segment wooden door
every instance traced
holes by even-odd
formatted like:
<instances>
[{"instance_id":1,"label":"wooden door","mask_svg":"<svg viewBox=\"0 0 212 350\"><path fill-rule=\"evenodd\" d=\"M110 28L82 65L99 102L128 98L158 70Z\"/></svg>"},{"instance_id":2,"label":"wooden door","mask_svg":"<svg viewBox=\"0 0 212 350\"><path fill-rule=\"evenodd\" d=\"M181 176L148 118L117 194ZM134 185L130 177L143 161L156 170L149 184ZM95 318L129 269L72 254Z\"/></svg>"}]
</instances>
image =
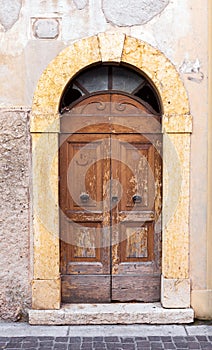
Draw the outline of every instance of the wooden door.
<instances>
[{"instance_id":1,"label":"wooden door","mask_svg":"<svg viewBox=\"0 0 212 350\"><path fill-rule=\"evenodd\" d=\"M160 144L160 135L112 135L111 145L112 151L111 169L112 173L112 206L111 210L112 222L112 240L111 244L112 248L112 281L111 285L112 291L112 300L119 301L132 301L134 300L147 302L159 300L160 295L161 247L160 207L161 197L161 165L159 152L156 150L155 146ZM113 206L113 198L117 200L117 204ZM117 189L116 183L119 183L119 188Z\"/></svg>"},{"instance_id":2,"label":"wooden door","mask_svg":"<svg viewBox=\"0 0 212 350\"><path fill-rule=\"evenodd\" d=\"M110 179L110 138L104 135L98 134L75 134L61 136L60 159L60 197L61 219L61 263L62 285L62 298L64 302L91 302L95 300L97 302L108 302L111 298L110 286L111 280L110 273L111 269L110 264L110 229L109 194L110 188L107 183Z\"/></svg>"},{"instance_id":3,"label":"wooden door","mask_svg":"<svg viewBox=\"0 0 212 350\"><path fill-rule=\"evenodd\" d=\"M60 139L60 195L61 255L62 302L70 303L125 301L137 301L152 302L160 299L161 247L161 231L160 222L161 200L161 135L158 128L157 117L153 116L139 103L125 96L107 94L90 98L80 104L80 113L87 108L90 116L94 115L95 125L84 127L86 123L86 115L82 116L83 122L78 121L79 131L71 135L74 121L80 114L70 113L65 116ZM94 111L95 103L112 101L116 101L112 105L107 103L105 108L100 107L101 115L101 121L97 124L98 117ZM138 115L132 111L136 104L136 112L140 108L140 123L143 124L144 134L138 134L133 126L135 124L140 127ZM123 101L128 104L124 111L120 106ZM123 119L131 116L129 123Z\"/></svg>"}]
</instances>

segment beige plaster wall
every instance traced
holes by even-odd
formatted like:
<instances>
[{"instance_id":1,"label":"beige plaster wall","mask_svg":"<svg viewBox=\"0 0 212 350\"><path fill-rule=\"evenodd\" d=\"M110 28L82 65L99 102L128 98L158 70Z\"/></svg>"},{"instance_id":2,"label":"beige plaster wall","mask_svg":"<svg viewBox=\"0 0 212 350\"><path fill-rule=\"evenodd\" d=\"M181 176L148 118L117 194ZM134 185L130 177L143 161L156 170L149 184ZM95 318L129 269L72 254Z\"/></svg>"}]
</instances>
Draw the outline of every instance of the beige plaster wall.
<instances>
[{"instance_id":1,"label":"beige plaster wall","mask_svg":"<svg viewBox=\"0 0 212 350\"><path fill-rule=\"evenodd\" d=\"M102 32L109 32L124 33L147 42L163 52L175 66L184 82L189 98L191 113L193 117L193 132L191 142L191 177L190 228L190 270L192 289L198 291L211 290L211 263L209 263L211 254L211 243L207 244L207 237L210 237L210 219L207 232L207 202L211 208L210 198L208 201L207 174L208 125L207 82L208 69L207 54L208 47L207 28L208 2L211 7L211 0L173 0L167 1L167 6L160 10L153 18L149 19L149 13L145 14L145 18L138 23L131 23L131 19L125 14L125 21L123 25L121 16L117 17L114 24L112 14L116 2L96 0L84 1L70 0L56 0L37 2L30 0L26 1L16 0L21 5L14 9L10 10L10 0L5 11L1 6L0 16L0 109L4 110L14 106L31 108L34 91L42 72L52 59L65 47L71 44L76 40ZM15 289L15 280L8 285L3 282L8 278L11 282L17 269L23 278L24 300L27 304L30 298L28 273L29 269L29 248L27 243L30 239L30 232L27 219L29 212L27 208L25 219L26 225L24 230L22 226L23 221L17 216L16 227L24 236L24 243L17 246L19 253L24 248L24 267L20 269L19 265L12 264L9 272L3 268L0 273L0 279L5 286L0 285L8 296L4 301L4 306L0 314L5 316L5 310L9 310L11 302L10 291ZM10 207L5 215L9 223L14 214L13 208L16 202L15 197L11 196ZM1 255L6 257L4 261L4 267L9 260L7 251L12 245L6 245L0 242ZM14 296L13 311L8 316L13 318L20 304L17 296ZM16 112L12 108L7 117L7 124L12 128L13 120ZM2 234L5 238L11 234L11 224L3 227ZM3 117L1 117L1 133L5 138L6 131ZM25 150L26 156L30 154L29 134L27 134L27 142ZM27 174L31 173L30 164L26 161L25 167ZM17 240L17 232L12 232L11 240ZM24 203L28 206L29 201L28 197L24 195ZM194 305L197 310L203 299L199 297L200 302ZM39 24L38 19L44 19L39 28ZM12 175L14 171L11 167L10 174ZM21 310L26 308L21 303ZM22 120L23 126L28 122ZM47 21L53 18L53 23Z\"/></svg>"},{"instance_id":2,"label":"beige plaster wall","mask_svg":"<svg viewBox=\"0 0 212 350\"><path fill-rule=\"evenodd\" d=\"M198 273L199 277L204 284L199 283L193 289L191 297L193 307L196 311L196 317L204 319L212 319L212 228L211 224L212 218L212 2L208 0L208 49L209 47L208 56L208 95L207 93L208 101L208 126L207 141L208 145L207 162L208 166L207 171L208 175L207 188L207 232L204 238L207 243L205 255L205 275L204 273L205 280L202 279L201 268L197 268L194 272ZM196 261L196 267L198 264Z\"/></svg>"}]
</instances>

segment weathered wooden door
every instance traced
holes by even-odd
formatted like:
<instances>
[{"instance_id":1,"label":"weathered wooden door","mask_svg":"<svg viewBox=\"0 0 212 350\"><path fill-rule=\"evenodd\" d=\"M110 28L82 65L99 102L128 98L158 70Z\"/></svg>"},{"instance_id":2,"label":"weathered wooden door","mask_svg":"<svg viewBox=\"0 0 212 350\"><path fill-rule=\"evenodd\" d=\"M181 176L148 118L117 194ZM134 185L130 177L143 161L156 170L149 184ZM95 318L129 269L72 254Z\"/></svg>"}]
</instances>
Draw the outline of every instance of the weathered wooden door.
<instances>
[{"instance_id":1,"label":"weathered wooden door","mask_svg":"<svg viewBox=\"0 0 212 350\"><path fill-rule=\"evenodd\" d=\"M161 200L161 139L159 118L151 113L146 107L126 96L105 94L91 97L83 101L63 117L61 124L60 151L60 191L61 259L62 301L66 303L71 302L82 302L140 301L149 302L160 300L161 244L161 227L160 222Z\"/></svg>"}]
</instances>

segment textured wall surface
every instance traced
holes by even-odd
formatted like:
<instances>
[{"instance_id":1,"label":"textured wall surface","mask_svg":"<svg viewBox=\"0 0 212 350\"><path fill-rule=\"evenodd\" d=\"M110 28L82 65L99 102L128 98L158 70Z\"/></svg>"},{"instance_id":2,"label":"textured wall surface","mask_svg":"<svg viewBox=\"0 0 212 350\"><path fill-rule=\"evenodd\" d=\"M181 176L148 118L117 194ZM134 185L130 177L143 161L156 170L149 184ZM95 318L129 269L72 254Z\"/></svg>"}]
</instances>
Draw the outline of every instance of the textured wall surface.
<instances>
[{"instance_id":1,"label":"textured wall surface","mask_svg":"<svg viewBox=\"0 0 212 350\"><path fill-rule=\"evenodd\" d=\"M30 142L28 128L28 113L23 111L15 111L0 110L0 152L1 156L0 163L0 252L1 256L0 263L0 318L16 320L23 317L26 311L26 307L30 305L30 295L29 276L30 272L29 265L29 172Z\"/></svg>"},{"instance_id":2,"label":"textured wall surface","mask_svg":"<svg viewBox=\"0 0 212 350\"><path fill-rule=\"evenodd\" d=\"M0 294L1 318L17 318L23 304L27 305L30 299L29 276L29 242L30 238L28 200L29 185L28 180L30 151L26 112L19 110L24 106L30 109L37 83L44 69L63 49L79 39L105 32L128 35L146 42L162 52L174 65L180 74L188 93L191 113L193 117L193 131L191 141L191 171L190 232L190 270L193 290L202 290L206 289L207 265L207 192L207 149L208 145L207 134L208 117L207 92L207 32L208 0L116 0L46 0L42 1L26 0L0 0L0 108L1 158L0 207L1 211L0 222ZM19 112L14 110L14 106L18 107Z\"/></svg>"}]
</instances>

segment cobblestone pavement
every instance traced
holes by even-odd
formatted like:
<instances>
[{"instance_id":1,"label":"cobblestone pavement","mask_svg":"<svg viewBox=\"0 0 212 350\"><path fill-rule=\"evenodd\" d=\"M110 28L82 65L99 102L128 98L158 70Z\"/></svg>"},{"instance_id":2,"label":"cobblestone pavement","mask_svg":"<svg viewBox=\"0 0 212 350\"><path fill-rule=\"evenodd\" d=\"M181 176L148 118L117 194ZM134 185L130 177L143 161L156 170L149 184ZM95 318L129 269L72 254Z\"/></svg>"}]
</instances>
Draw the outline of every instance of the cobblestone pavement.
<instances>
[{"instance_id":1,"label":"cobblestone pavement","mask_svg":"<svg viewBox=\"0 0 212 350\"><path fill-rule=\"evenodd\" d=\"M29 337L0 337L0 349L8 349L12 350L19 349L35 350L40 349L51 350L55 349L62 350L108 350L141 350L149 349L147 350L172 349L212 349L212 336L169 336L125 337L110 336L104 337L100 336L96 337L52 337L48 336L38 337Z\"/></svg>"}]
</instances>

